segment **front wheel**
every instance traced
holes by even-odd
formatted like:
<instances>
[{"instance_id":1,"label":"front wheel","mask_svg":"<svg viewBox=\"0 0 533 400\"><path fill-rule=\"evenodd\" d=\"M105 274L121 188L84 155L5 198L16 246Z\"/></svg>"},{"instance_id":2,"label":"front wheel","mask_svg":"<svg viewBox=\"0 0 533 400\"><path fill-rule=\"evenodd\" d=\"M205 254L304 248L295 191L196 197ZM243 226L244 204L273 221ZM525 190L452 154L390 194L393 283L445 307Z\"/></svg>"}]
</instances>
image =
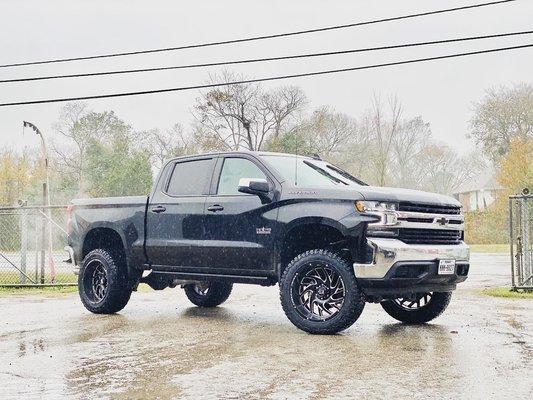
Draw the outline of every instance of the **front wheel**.
<instances>
[{"instance_id":1,"label":"front wheel","mask_svg":"<svg viewBox=\"0 0 533 400\"><path fill-rule=\"evenodd\" d=\"M230 295L232 290L232 283L222 282L203 282L201 283L189 284L184 287L185 293L190 301L197 306L202 307L215 307L226 301Z\"/></svg>"},{"instance_id":2,"label":"front wheel","mask_svg":"<svg viewBox=\"0 0 533 400\"><path fill-rule=\"evenodd\" d=\"M402 322L412 324L419 324L431 321L445 311L451 299L451 292L431 292L427 293L421 293L415 294L409 297L404 297L386 300L381 303L382 308L392 317Z\"/></svg>"},{"instance_id":3,"label":"front wheel","mask_svg":"<svg viewBox=\"0 0 533 400\"><path fill-rule=\"evenodd\" d=\"M349 263L337 254L327 250L317 249L308 251L298 256L291 261L285 270L280 281L280 296L283 309L289 320L298 328L311 334L333 334L348 328L358 319L362 312L365 304L363 297L358 287L354 273Z\"/></svg>"}]
</instances>

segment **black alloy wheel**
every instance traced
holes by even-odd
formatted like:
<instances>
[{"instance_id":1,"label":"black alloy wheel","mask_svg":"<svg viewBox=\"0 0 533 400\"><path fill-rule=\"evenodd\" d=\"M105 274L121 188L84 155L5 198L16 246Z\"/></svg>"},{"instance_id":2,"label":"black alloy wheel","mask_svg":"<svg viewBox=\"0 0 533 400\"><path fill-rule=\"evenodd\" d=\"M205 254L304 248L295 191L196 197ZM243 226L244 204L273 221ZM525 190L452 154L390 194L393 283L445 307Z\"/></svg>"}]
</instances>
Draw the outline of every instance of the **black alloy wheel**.
<instances>
[{"instance_id":1,"label":"black alloy wheel","mask_svg":"<svg viewBox=\"0 0 533 400\"><path fill-rule=\"evenodd\" d=\"M223 282L213 281L211 282L199 282L185 285L185 294L192 303L200 307L215 307L226 301L230 296L233 284L229 282Z\"/></svg>"},{"instance_id":2,"label":"black alloy wheel","mask_svg":"<svg viewBox=\"0 0 533 400\"><path fill-rule=\"evenodd\" d=\"M449 304L451 299L451 292L426 292L424 293L416 293L411 295L385 300L380 303L383 309L392 317L402 322L412 324L419 324L429 322L443 313Z\"/></svg>"},{"instance_id":3,"label":"black alloy wheel","mask_svg":"<svg viewBox=\"0 0 533 400\"><path fill-rule=\"evenodd\" d=\"M290 321L298 328L313 334L333 334L348 328L358 319L363 310L365 303L363 296L357 284L353 269L350 263L337 253L323 249L315 249L303 253L294 258L286 267L280 280L280 298L284 312Z\"/></svg>"},{"instance_id":4,"label":"black alloy wheel","mask_svg":"<svg viewBox=\"0 0 533 400\"><path fill-rule=\"evenodd\" d=\"M343 305L345 297L344 283L340 275L328 266L321 263L308 263L310 269L305 273L295 275L291 284L292 287L298 289L292 291L292 298L295 309L304 318L315 321L325 321L335 316L341 309Z\"/></svg>"}]
</instances>

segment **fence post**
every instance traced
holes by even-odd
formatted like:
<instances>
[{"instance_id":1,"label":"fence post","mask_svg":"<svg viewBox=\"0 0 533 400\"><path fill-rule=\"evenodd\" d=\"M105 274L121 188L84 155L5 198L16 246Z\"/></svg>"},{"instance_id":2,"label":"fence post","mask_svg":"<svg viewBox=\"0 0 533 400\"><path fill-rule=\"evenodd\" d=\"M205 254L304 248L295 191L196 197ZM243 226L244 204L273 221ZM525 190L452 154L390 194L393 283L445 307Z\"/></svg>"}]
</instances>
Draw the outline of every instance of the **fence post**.
<instances>
[{"instance_id":1,"label":"fence post","mask_svg":"<svg viewBox=\"0 0 533 400\"><path fill-rule=\"evenodd\" d=\"M40 279L40 283L43 284L45 283L45 263L46 253L45 255L46 249L46 223L44 213L41 216L41 220L42 224L41 229L41 246ZM44 206L43 209L43 213L44 211Z\"/></svg>"},{"instance_id":2,"label":"fence post","mask_svg":"<svg viewBox=\"0 0 533 400\"><path fill-rule=\"evenodd\" d=\"M20 247L21 245L21 259L20 264L21 268L20 281L21 285L26 283L27 263L28 238L28 229L27 212L25 209L21 209L20 217L19 222L20 220L20 230L21 234L20 238L21 242Z\"/></svg>"},{"instance_id":3,"label":"fence post","mask_svg":"<svg viewBox=\"0 0 533 400\"><path fill-rule=\"evenodd\" d=\"M513 221L513 198L509 197L509 219L510 245L511 267L511 286L514 291L516 289L515 276L515 271L514 248L514 233L513 228L514 230Z\"/></svg>"},{"instance_id":4,"label":"fence post","mask_svg":"<svg viewBox=\"0 0 533 400\"><path fill-rule=\"evenodd\" d=\"M517 260L517 266L518 268L517 273L517 277L519 285L523 286L523 231L524 227L523 214L523 201L519 198L517 201L517 218L518 222L517 245L517 257L519 257Z\"/></svg>"},{"instance_id":5,"label":"fence post","mask_svg":"<svg viewBox=\"0 0 533 400\"><path fill-rule=\"evenodd\" d=\"M34 227L33 232L33 236L35 237L34 252L35 257L35 261L34 265L35 269L34 274L35 272L34 282L39 282L39 251L40 247L39 244L39 236L38 232L39 228L39 223L40 219L36 214L32 214L33 218Z\"/></svg>"}]
</instances>

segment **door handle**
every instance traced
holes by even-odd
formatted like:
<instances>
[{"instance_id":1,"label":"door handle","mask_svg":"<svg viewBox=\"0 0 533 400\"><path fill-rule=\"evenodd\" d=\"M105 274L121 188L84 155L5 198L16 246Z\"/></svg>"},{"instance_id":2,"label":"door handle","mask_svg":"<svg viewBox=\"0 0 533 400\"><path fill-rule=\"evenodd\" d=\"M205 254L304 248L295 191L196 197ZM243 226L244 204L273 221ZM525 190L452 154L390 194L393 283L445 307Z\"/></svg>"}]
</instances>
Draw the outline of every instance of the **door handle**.
<instances>
[{"instance_id":1,"label":"door handle","mask_svg":"<svg viewBox=\"0 0 533 400\"><path fill-rule=\"evenodd\" d=\"M150 210L153 212L156 213L161 213L166 211L166 207L162 206L163 205L159 205L154 207Z\"/></svg>"},{"instance_id":2,"label":"door handle","mask_svg":"<svg viewBox=\"0 0 533 400\"><path fill-rule=\"evenodd\" d=\"M224 207L218 204L216 204L207 208L208 211L215 212L224 210Z\"/></svg>"}]
</instances>

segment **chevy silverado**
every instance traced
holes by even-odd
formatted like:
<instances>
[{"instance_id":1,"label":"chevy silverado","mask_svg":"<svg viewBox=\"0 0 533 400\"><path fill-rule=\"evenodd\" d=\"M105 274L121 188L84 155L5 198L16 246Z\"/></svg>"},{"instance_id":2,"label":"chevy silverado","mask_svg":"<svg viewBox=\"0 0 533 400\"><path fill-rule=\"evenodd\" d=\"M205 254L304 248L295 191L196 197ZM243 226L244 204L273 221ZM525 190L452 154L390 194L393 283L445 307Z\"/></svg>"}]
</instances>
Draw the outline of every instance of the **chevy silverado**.
<instances>
[{"instance_id":1,"label":"chevy silverado","mask_svg":"<svg viewBox=\"0 0 533 400\"><path fill-rule=\"evenodd\" d=\"M146 283L156 290L181 286L190 301L199 307L214 307L227 300L235 283L270 285L279 284L282 308L290 321L301 330L317 334L332 334L348 328L358 319L366 302L377 302L393 318L406 323L425 323L440 315L447 307L456 284L467 279L469 267L469 249L463 240L464 221L458 201L448 196L412 190L369 186L342 169L318 158L267 152L228 152L181 157L168 161L162 169L149 196L73 200L69 216L69 251L79 274L78 283L81 302L92 313L115 313L123 309L140 283Z\"/></svg>"}]
</instances>

